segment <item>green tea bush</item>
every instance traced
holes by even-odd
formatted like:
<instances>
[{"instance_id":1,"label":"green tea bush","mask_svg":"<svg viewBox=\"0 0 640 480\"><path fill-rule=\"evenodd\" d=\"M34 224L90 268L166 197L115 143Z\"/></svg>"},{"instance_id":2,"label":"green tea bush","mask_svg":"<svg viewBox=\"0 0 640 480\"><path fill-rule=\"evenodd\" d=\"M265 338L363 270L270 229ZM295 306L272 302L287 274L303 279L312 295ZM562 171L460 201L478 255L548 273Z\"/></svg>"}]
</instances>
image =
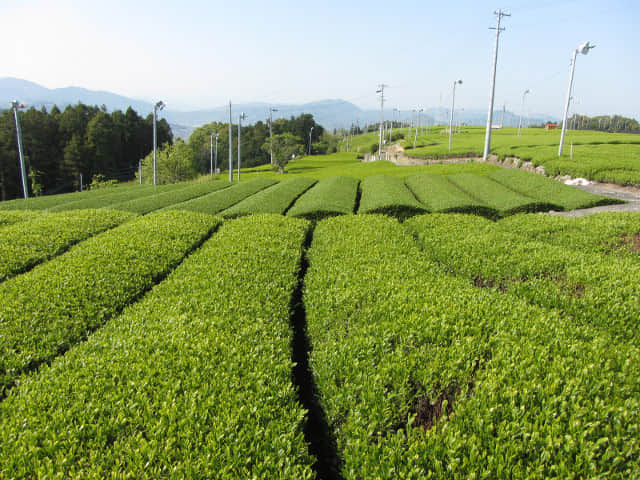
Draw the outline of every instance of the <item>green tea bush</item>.
<instances>
[{"instance_id":1,"label":"green tea bush","mask_svg":"<svg viewBox=\"0 0 640 480\"><path fill-rule=\"evenodd\" d=\"M286 210L294 203L296 199L315 184L317 180L301 177L280 182L249 197L228 209L221 212L220 215L226 218L230 218L252 214L262 213L285 214Z\"/></svg>"},{"instance_id":2,"label":"green tea bush","mask_svg":"<svg viewBox=\"0 0 640 480\"><path fill-rule=\"evenodd\" d=\"M182 212L165 212L144 217L90 238L77 245L64 254L25 273L0 283L0 319L0 396L25 372L32 370L67 350L139 297L182 261L187 254L208 236L220 221L208 215Z\"/></svg>"},{"instance_id":3,"label":"green tea bush","mask_svg":"<svg viewBox=\"0 0 640 480\"><path fill-rule=\"evenodd\" d=\"M167 279L85 341L27 380L0 404L0 477L102 479L106 477L145 479L172 478L190 479L217 478L314 479L302 429L305 413L298 402L291 378L291 335L289 304L298 280L298 271L308 225L305 221L278 216L255 215L226 223L211 240L182 263Z\"/></svg>"},{"instance_id":4,"label":"green tea bush","mask_svg":"<svg viewBox=\"0 0 640 480\"><path fill-rule=\"evenodd\" d=\"M287 216L306 218L312 220L318 220L327 217L354 213L359 182L356 178L341 176L337 176L321 180L301 196L287 212Z\"/></svg>"},{"instance_id":5,"label":"green tea bush","mask_svg":"<svg viewBox=\"0 0 640 480\"><path fill-rule=\"evenodd\" d=\"M414 194L419 201L427 207L429 211L443 213L471 213L489 217L496 217L499 212L476 200L452 183L445 176L423 173L425 174L416 174L405 178L405 182L409 188Z\"/></svg>"},{"instance_id":6,"label":"green tea bush","mask_svg":"<svg viewBox=\"0 0 640 480\"><path fill-rule=\"evenodd\" d=\"M358 214L375 213L382 213L402 219L418 214L425 213L428 209L417 200L413 194L407 187L402 179L384 175L366 177L361 183L361 198Z\"/></svg>"},{"instance_id":7,"label":"green tea bush","mask_svg":"<svg viewBox=\"0 0 640 480\"><path fill-rule=\"evenodd\" d=\"M264 189L277 183L278 181L262 177L260 177L239 183L228 188L190 200L176 204L165 208L215 214L234 205Z\"/></svg>"},{"instance_id":8,"label":"green tea bush","mask_svg":"<svg viewBox=\"0 0 640 480\"><path fill-rule=\"evenodd\" d=\"M177 190L167 191L153 195L127 201L109 206L109 208L119 210L128 211L140 214L144 214L180 203L195 198L221 190L232 185L226 181L217 181L185 186Z\"/></svg>"},{"instance_id":9,"label":"green tea bush","mask_svg":"<svg viewBox=\"0 0 640 480\"><path fill-rule=\"evenodd\" d=\"M108 229L113 228L134 216L123 212L92 210L80 210L53 214L40 214L36 216L31 215L29 221L20 222L0 229L0 282L7 278L23 272L44 261L62 253L74 244Z\"/></svg>"},{"instance_id":10,"label":"green tea bush","mask_svg":"<svg viewBox=\"0 0 640 480\"><path fill-rule=\"evenodd\" d=\"M596 206L622 203L621 201L589 193L579 189L539 175L515 169L501 169L490 173L488 177L510 189L544 203L554 205L556 210L571 210L579 208L588 208Z\"/></svg>"}]
</instances>

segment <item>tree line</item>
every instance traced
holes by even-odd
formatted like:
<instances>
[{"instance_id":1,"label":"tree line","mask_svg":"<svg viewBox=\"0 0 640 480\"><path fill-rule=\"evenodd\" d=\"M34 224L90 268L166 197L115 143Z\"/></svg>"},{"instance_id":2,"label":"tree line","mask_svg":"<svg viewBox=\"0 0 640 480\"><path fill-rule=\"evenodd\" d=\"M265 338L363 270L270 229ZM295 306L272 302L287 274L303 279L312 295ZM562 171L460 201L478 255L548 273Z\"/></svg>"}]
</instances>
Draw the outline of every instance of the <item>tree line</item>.
<instances>
[{"instance_id":1,"label":"tree line","mask_svg":"<svg viewBox=\"0 0 640 480\"><path fill-rule=\"evenodd\" d=\"M28 181L29 195L50 194L79 190L81 174L85 186L98 179L128 181L139 177L138 166L142 160L142 179L146 184L153 181L152 159L153 145L153 114L143 118L130 107L124 112L117 110L109 114L106 107L88 106L80 103L61 110L55 106L49 110L31 108L19 113ZM211 149L211 134L218 134L218 170L223 171L228 168L229 144L229 123L213 122L195 129L187 143L179 139L174 142L170 126L164 118L157 121L157 177L160 184L187 180L210 171ZM311 114L303 114L297 117L274 120L272 125L274 166L282 171L291 156L309 153L329 153L337 151L338 138L328 133L316 122ZM0 200L22 197L22 189L15 123L12 109L0 112ZM269 122L258 121L254 124L243 126L241 134L242 167L252 167L271 163L271 147ZM232 124L232 152L234 169L237 161L237 124Z\"/></svg>"},{"instance_id":2,"label":"tree line","mask_svg":"<svg viewBox=\"0 0 640 480\"><path fill-rule=\"evenodd\" d=\"M297 117L274 120L272 126L273 140L271 140L269 122L258 121L254 124L241 126L241 168L250 168L271 163L271 152L273 152L274 163L273 168L282 172L293 155L334 153L337 148L339 138L328 133L321 125L317 124L311 114L302 114ZM210 173L212 158L217 142L217 169L222 172L228 170L229 160L229 123L212 122L197 128L191 135L187 144L179 139L172 145L161 146L157 154L157 182L162 183L171 183L188 180L202 174ZM237 169L238 125L232 123L231 136L232 167ZM142 179L144 183L153 182L152 153L143 160Z\"/></svg>"},{"instance_id":3,"label":"tree line","mask_svg":"<svg viewBox=\"0 0 640 480\"><path fill-rule=\"evenodd\" d=\"M640 126L637 120L618 115L589 117L584 115L575 114L567 120L567 125L569 129L588 130L594 130L621 133L640 133Z\"/></svg>"},{"instance_id":4,"label":"tree line","mask_svg":"<svg viewBox=\"0 0 640 480\"><path fill-rule=\"evenodd\" d=\"M109 114L105 107L90 106L79 104L61 110L55 106L48 111L44 108L40 109L31 108L19 114L30 195L59 193L78 189L81 173L85 184L90 183L94 176L122 181L133 179L140 159L146 156L153 149L153 117L150 113L145 119L130 107L124 112L117 110ZM0 199L5 200L22 196L22 191L15 121L12 109L0 112ZM157 122L158 143L173 144L173 136L168 123L163 119Z\"/></svg>"}]
</instances>

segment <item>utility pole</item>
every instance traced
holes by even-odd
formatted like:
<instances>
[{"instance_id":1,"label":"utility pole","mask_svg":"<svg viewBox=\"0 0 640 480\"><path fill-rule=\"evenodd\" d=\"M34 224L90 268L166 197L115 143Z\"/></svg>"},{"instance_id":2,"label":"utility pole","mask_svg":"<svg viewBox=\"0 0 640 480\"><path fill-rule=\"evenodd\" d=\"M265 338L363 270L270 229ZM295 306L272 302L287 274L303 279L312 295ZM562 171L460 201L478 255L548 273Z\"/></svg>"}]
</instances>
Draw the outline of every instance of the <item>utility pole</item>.
<instances>
[{"instance_id":1,"label":"utility pole","mask_svg":"<svg viewBox=\"0 0 640 480\"><path fill-rule=\"evenodd\" d=\"M241 132L242 122L246 117L245 113L243 112L239 115L238 132L238 175L237 173L238 178L238 182L240 182L240 178L241 174L240 170L241 168Z\"/></svg>"},{"instance_id":2,"label":"utility pole","mask_svg":"<svg viewBox=\"0 0 640 480\"><path fill-rule=\"evenodd\" d=\"M159 101L154 105L153 114L153 185L156 186L157 184L157 125L156 127L157 119L157 111L164 109L165 105L163 101Z\"/></svg>"},{"instance_id":3,"label":"utility pole","mask_svg":"<svg viewBox=\"0 0 640 480\"><path fill-rule=\"evenodd\" d=\"M387 85L383 84L379 84L376 93L380 95L380 103L381 107L379 131L379 150L378 148L379 159L382 159L382 153L383 133L384 111L383 112L384 104L384 90Z\"/></svg>"},{"instance_id":4,"label":"utility pole","mask_svg":"<svg viewBox=\"0 0 640 480\"><path fill-rule=\"evenodd\" d=\"M24 153L22 141L22 137L19 119L19 110L25 107L20 103L16 100L10 103L14 115L16 127L17 143L20 164L21 178L23 189L23 195L26 200L28 197L28 193L26 173L24 158Z\"/></svg>"},{"instance_id":5,"label":"utility pole","mask_svg":"<svg viewBox=\"0 0 640 480\"><path fill-rule=\"evenodd\" d=\"M461 84L463 83L461 79L457 79L453 84L452 97L452 103L450 115L449 132L449 151L451 151L452 147L453 120L454 115L455 101L455 90L456 84Z\"/></svg>"},{"instance_id":6,"label":"utility pole","mask_svg":"<svg viewBox=\"0 0 640 480\"><path fill-rule=\"evenodd\" d=\"M216 133L215 138L215 144L214 163L214 174L217 173L218 169L217 167L218 149L218 143L219 133Z\"/></svg>"},{"instance_id":7,"label":"utility pole","mask_svg":"<svg viewBox=\"0 0 640 480\"><path fill-rule=\"evenodd\" d=\"M502 16L512 16L508 13L505 13L500 9L494 12L497 17L496 35L493 60L492 74L491 78L490 97L485 139L485 143L483 156L483 160L486 160L488 156L490 148L492 123L495 88L495 83L497 62L499 45L499 39L500 33L505 29L500 27ZM493 27L489 29L494 29Z\"/></svg>"},{"instance_id":8,"label":"utility pole","mask_svg":"<svg viewBox=\"0 0 640 480\"><path fill-rule=\"evenodd\" d=\"M269 121L270 143L270 163L273 167L273 152L272 135L273 137L272 125L273 121L272 114L275 110L276 113L279 110L271 107L269 109Z\"/></svg>"},{"instance_id":9,"label":"utility pole","mask_svg":"<svg viewBox=\"0 0 640 480\"><path fill-rule=\"evenodd\" d=\"M589 50L595 47L595 45L592 45L587 41L574 50L572 57L570 75L568 90L567 95L566 103L564 111L561 138L559 148L558 156L562 155L564 141L566 132L567 122L568 113L571 99L572 88L577 54L581 53L585 55L588 54Z\"/></svg>"},{"instance_id":10,"label":"utility pole","mask_svg":"<svg viewBox=\"0 0 640 480\"><path fill-rule=\"evenodd\" d=\"M521 136L522 118L524 110L525 104L525 98L527 94L531 93L531 89L526 89L523 94L522 99L522 104L520 117L519 122L518 132L517 136L519 137Z\"/></svg>"},{"instance_id":11,"label":"utility pole","mask_svg":"<svg viewBox=\"0 0 640 480\"><path fill-rule=\"evenodd\" d=\"M210 139L210 174L212 178L213 176L215 171L217 171L217 152L218 138L219 134L216 132L212 132ZM214 167L214 157L213 140L214 136L216 141L215 144L215 170Z\"/></svg>"},{"instance_id":12,"label":"utility pole","mask_svg":"<svg viewBox=\"0 0 640 480\"><path fill-rule=\"evenodd\" d=\"M311 155L312 134L314 128L312 125L309 132L309 140L308 155ZM350 131L347 137L347 146L348 144L348 137L349 139Z\"/></svg>"},{"instance_id":13,"label":"utility pole","mask_svg":"<svg viewBox=\"0 0 640 480\"><path fill-rule=\"evenodd\" d=\"M233 165L232 142L232 104L229 100L229 130L228 134L229 152L229 182L232 183L233 181Z\"/></svg>"}]
</instances>

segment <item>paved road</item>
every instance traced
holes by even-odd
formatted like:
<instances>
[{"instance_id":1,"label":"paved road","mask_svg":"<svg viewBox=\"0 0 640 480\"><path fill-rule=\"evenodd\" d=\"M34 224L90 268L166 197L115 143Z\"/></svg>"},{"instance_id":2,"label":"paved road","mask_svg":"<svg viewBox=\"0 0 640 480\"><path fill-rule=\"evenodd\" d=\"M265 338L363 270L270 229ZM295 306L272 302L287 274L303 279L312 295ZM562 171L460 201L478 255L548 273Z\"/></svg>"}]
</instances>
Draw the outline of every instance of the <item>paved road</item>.
<instances>
[{"instance_id":1,"label":"paved road","mask_svg":"<svg viewBox=\"0 0 640 480\"><path fill-rule=\"evenodd\" d=\"M629 203L616 205L603 206L586 209L581 209L565 212L551 212L549 214L570 217L579 217L591 214L603 212L640 212L640 188L632 187L625 187L613 184L607 184L593 183L593 184L577 187L588 192L609 197L627 201Z\"/></svg>"}]
</instances>

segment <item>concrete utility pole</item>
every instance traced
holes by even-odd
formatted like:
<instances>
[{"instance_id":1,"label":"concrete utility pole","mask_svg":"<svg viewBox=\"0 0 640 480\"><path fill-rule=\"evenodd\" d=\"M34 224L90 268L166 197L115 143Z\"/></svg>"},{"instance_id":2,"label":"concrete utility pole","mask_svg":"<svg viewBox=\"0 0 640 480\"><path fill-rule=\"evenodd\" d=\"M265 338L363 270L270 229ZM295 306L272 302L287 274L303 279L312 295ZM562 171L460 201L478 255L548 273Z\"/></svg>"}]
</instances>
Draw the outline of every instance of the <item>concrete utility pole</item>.
<instances>
[{"instance_id":1,"label":"concrete utility pole","mask_svg":"<svg viewBox=\"0 0 640 480\"><path fill-rule=\"evenodd\" d=\"M154 105L153 114L153 185L156 186L157 184L157 125L157 111L163 109L166 105L163 101L159 101Z\"/></svg>"},{"instance_id":2,"label":"concrete utility pole","mask_svg":"<svg viewBox=\"0 0 640 480\"><path fill-rule=\"evenodd\" d=\"M379 159L382 159L382 155L383 133L384 111L384 89L388 86L384 84L380 84L376 93L381 95L380 96L381 112L380 116L379 135L379 146L378 153Z\"/></svg>"},{"instance_id":3,"label":"concrete utility pole","mask_svg":"<svg viewBox=\"0 0 640 480\"><path fill-rule=\"evenodd\" d=\"M421 123L421 113L424 109L415 109L414 112L416 112L417 123L415 131L413 147L415 150L417 143L417 138Z\"/></svg>"},{"instance_id":4,"label":"concrete utility pole","mask_svg":"<svg viewBox=\"0 0 640 480\"><path fill-rule=\"evenodd\" d=\"M19 156L22 186L23 186L23 195L26 200L28 197L28 192L26 172L25 164L24 159L24 153L22 141L22 136L19 119L19 110L24 108L24 105L20 103L16 100L10 103L11 108L14 114L16 129L17 141L17 145Z\"/></svg>"},{"instance_id":5,"label":"concrete utility pole","mask_svg":"<svg viewBox=\"0 0 640 480\"><path fill-rule=\"evenodd\" d=\"M212 177L217 170L217 154L218 140L219 134L213 131L210 138L210 174ZM214 165L214 158L213 139L215 136L215 168Z\"/></svg>"},{"instance_id":6,"label":"concrete utility pole","mask_svg":"<svg viewBox=\"0 0 640 480\"><path fill-rule=\"evenodd\" d=\"M499 39L500 33L505 29L500 27L502 16L512 16L508 13L504 13L501 9L494 12L497 17L496 35L493 60L492 74L491 78L490 97L485 139L485 143L483 156L483 160L486 160L488 156L490 148L492 122L494 101L496 72L499 44ZM493 27L489 29L494 29Z\"/></svg>"},{"instance_id":7,"label":"concrete utility pole","mask_svg":"<svg viewBox=\"0 0 640 480\"><path fill-rule=\"evenodd\" d=\"M238 166L237 164L238 172L238 182L240 182L241 172L240 173L241 165L241 132L242 122L246 117L245 113L243 112L239 115L238 132Z\"/></svg>"},{"instance_id":8,"label":"concrete utility pole","mask_svg":"<svg viewBox=\"0 0 640 480\"><path fill-rule=\"evenodd\" d=\"M449 132L449 151L451 151L452 147L452 138L453 126L453 122L455 103L455 90L456 84L461 84L463 83L461 79L457 79L453 84L452 95L452 103L450 115Z\"/></svg>"},{"instance_id":9,"label":"concrete utility pole","mask_svg":"<svg viewBox=\"0 0 640 480\"><path fill-rule=\"evenodd\" d=\"M312 137L312 133L314 128L313 125L310 129L309 134L309 140L308 155L311 155L311 151ZM350 136L350 131L349 134Z\"/></svg>"},{"instance_id":10,"label":"concrete utility pole","mask_svg":"<svg viewBox=\"0 0 640 480\"><path fill-rule=\"evenodd\" d=\"M272 138L273 134L272 127L273 122L272 113L277 111L279 110L271 107L269 109L269 121L270 143L270 164L272 165L274 164L273 159L273 149Z\"/></svg>"},{"instance_id":11,"label":"concrete utility pole","mask_svg":"<svg viewBox=\"0 0 640 480\"><path fill-rule=\"evenodd\" d=\"M525 102L525 98L527 94L531 93L531 89L526 89L523 94L522 99L522 104L520 118L519 123L518 132L517 136L520 137L521 136L522 118L524 110Z\"/></svg>"},{"instance_id":12,"label":"concrete utility pole","mask_svg":"<svg viewBox=\"0 0 640 480\"><path fill-rule=\"evenodd\" d=\"M561 138L559 148L558 156L562 155L564 141L566 132L567 123L567 119L571 98L576 59L577 59L577 54L580 53L586 55L590 49L595 48L595 45L592 45L587 41L574 50L572 58L571 66L569 83L567 95L566 103L564 111Z\"/></svg>"},{"instance_id":13,"label":"concrete utility pole","mask_svg":"<svg viewBox=\"0 0 640 480\"><path fill-rule=\"evenodd\" d=\"M393 140L392 139L394 123L395 122L396 112L400 112L398 108L394 108L392 112L392 118L390 136L390 144Z\"/></svg>"},{"instance_id":14,"label":"concrete utility pole","mask_svg":"<svg viewBox=\"0 0 640 480\"><path fill-rule=\"evenodd\" d=\"M228 159L229 157L229 183L233 182L233 165L232 142L232 104L229 100L229 130L228 134L229 152Z\"/></svg>"}]
</instances>

